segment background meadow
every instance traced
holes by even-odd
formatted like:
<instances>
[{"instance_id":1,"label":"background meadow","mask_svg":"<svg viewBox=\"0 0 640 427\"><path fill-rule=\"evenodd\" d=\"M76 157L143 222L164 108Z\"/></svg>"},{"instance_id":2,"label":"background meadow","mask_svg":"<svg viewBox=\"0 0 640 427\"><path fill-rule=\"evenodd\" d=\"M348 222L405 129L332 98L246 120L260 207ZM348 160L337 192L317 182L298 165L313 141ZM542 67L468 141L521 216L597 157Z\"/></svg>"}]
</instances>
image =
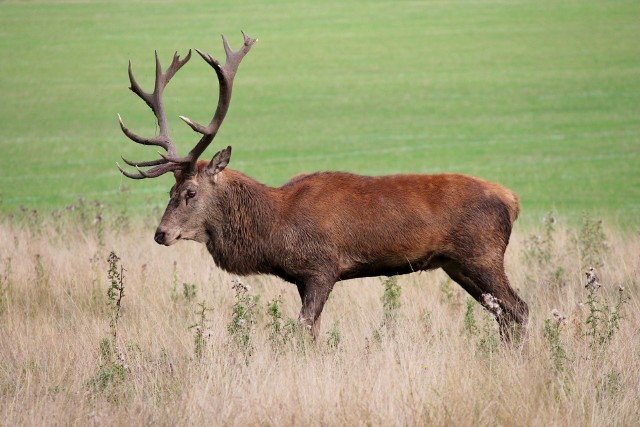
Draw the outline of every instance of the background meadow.
<instances>
[{"instance_id":1,"label":"background meadow","mask_svg":"<svg viewBox=\"0 0 640 427\"><path fill-rule=\"evenodd\" d=\"M640 186L640 4L635 1L302 1L244 2L224 1L58 1L0 2L0 361L0 425L196 425L640 425L639 234ZM295 288L273 277L256 277L238 279L215 268L204 247L188 242L166 249L151 241L172 181L170 176L135 182L122 177L114 166L119 157L151 159L156 150L131 143L119 130L116 114L135 132L150 136L157 130L151 110L128 90L127 61L144 89L153 86L153 50L167 67L174 52L197 48L223 59L221 32L236 49L242 41L240 29L259 40L239 68L230 113L206 156L229 144L234 148L230 166L270 185L280 185L296 173L338 169L365 174L461 172L497 181L519 193L523 207L507 255L507 275L531 308L528 345L520 349L501 345L494 320L440 272L414 274L391 280L376 278L338 283L324 311L321 339L314 345L290 323L300 305ZM198 139L177 115L206 123L213 113L218 90L214 72L197 55L173 79L164 94L172 135L182 154ZM601 288L585 287L588 268L594 267Z\"/></svg>"},{"instance_id":2,"label":"background meadow","mask_svg":"<svg viewBox=\"0 0 640 427\"><path fill-rule=\"evenodd\" d=\"M120 155L143 160L155 156L154 148L136 147L121 134L116 119L119 112L129 127L146 136L155 132L155 119L144 103L128 90L127 64L130 59L143 88L153 85L153 51L157 49L166 67L174 50L183 54L195 47L221 57L223 53L219 34L227 34L233 47L241 44L241 28L260 40L240 68L230 112L208 156L227 144L235 147L231 166L271 185L280 185L296 173L320 170L346 170L364 174L462 172L502 182L521 196L525 222L554 208L567 217L578 217L583 210L595 211L621 224L636 224L640 207L640 118L640 27L637 20L640 6L635 1L484 1L328 2L165 2L4 2L0 4L0 82L1 208L5 213L22 205L51 209L75 202L78 196L120 204L119 188L129 187L128 205L142 214L149 204L162 204L172 177L134 183L121 177L114 165ZM177 115L207 122L213 113L217 94L215 74L201 59L195 56L168 86L165 99L173 137L184 154L198 139Z\"/></svg>"}]
</instances>

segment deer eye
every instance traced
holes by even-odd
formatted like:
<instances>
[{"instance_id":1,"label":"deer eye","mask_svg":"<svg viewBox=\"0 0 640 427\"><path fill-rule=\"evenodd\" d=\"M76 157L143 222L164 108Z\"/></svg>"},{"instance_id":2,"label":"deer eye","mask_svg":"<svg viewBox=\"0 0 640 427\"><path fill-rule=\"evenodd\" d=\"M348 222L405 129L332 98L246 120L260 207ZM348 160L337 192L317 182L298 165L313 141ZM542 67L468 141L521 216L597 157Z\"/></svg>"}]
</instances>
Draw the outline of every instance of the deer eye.
<instances>
[{"instance_id":1,"label":"deer eye","mask_svg":"<svg viewBox=\"0 0 640 427\"><path fill-rule=\"evenodd\" d=\"M195 190L187 190L186 195L186 197L187 199L195 197L196 193Z\"/></svg>"}]
</instances>

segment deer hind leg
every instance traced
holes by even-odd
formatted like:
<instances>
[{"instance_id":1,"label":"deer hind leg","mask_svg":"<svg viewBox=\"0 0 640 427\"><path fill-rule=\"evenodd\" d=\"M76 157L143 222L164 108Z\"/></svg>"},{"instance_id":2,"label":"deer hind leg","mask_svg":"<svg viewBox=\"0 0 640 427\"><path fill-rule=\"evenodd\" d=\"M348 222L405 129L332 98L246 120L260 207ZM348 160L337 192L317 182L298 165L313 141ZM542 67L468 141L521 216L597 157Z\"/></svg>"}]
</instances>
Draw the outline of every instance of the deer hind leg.
<instances>
[{"instance_id":1,"label":"deer hind leg","mask_svg":"<svg viewBox=\"0 0 640 427\"><path fill-rule=\"evenodd\" d=\"M501 336L507 341L512 341L517 334L521 342L525 337L528 318L528 306L511 287L505 273L502 258L498 262L494 262L489 265L481 265L469 262L461 263L454 261L445 264L442 268L452 279L458 283L475 299L494 315L500 327Z\"/></svg>"},{"instance_id":2,"label":"deer hind leg","mask_svg":"<svg viewBox=\"0 0 640 427\"><path fill-rule=\"evenodd\" d=\"M303 285L299 285L298 288L302 303L302 307L298 319L299 323L309 328L314 340L317 340L319 336L321 323L321 313L335 282L327 280L309 280Z\"/></svg>"}]
</instances>

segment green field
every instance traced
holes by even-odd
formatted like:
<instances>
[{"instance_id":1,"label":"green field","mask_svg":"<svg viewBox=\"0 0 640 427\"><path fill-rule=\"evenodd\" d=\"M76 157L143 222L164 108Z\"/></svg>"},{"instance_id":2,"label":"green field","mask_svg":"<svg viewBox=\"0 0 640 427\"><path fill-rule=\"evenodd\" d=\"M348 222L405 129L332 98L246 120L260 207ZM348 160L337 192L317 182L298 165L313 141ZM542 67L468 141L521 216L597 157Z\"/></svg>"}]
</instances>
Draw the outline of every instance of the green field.
<instances>
[{"instance_id":1,"label":"green field","mask_svg":"<svg viewBox=\"0 0 640 427\"><path fill-rule=\"evenodd\" d=\"M122 178L114 166L120 155L135 159L155 158L155 149L135 146L122 135L117 124L117 113L138 133L149 135L156 131L152 113L128 90L127 61L131 59L140 83L148 89L152 83L154 48L167 65L172 53L198 47L221 58L220 32L228 35L233 47L241 43L241 28L260 40L243 62L236 83L231 111L208 155L228 143L235 148L231 166L275 186L297 173L319 170L346 170L364 174L462 172L501 182L521 195L524 221L534 221L550 208L571 219L586 211L609 218L615 224L638 226L640 214L640 3L636 1L350 1L306 1L242 2L221 0L194 2L0 2L0 170L1 212L9 212L23 206L48 210L75 203L80 196L113 204L129 203L132 211L147 213L149 205L164 205L172 177L136 182ZM198 137L176 117L182 114L205 123L213 113L217 88L214 72L197 56L170 83L165 96L173 136L184 154ZM125 201L119 191L124 185L130 189Z\"/></svg>"}]
</instances>

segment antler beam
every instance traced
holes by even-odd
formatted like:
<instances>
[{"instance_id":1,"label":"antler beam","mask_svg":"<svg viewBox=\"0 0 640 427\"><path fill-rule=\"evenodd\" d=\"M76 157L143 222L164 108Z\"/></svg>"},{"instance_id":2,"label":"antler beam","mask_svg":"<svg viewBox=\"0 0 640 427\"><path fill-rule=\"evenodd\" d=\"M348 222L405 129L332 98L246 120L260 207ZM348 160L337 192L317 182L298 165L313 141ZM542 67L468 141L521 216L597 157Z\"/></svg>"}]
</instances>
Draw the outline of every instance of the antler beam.
<instances>
[{"instance_id":1,"label":"antler beam","mask_svg":"<svg viewBox=\"0 0 640 427\"><path fill-rule=\"evenodd\" d=\"M226 57L226 61L224 65L210 55L196 49L198 53L216 72L219 83L219 94L218 103L213 117L208 125L204 126L184 116L180 116L194 131L203 134L201 138L190 152L184 157L177 157L176 147L170 139L167 120L162 98L162 94L167 84L175 74L191 57L191 49L183 60L175 53L171 64L164 74L156 51L156 79L154 93L146 93L135 80L130 61L128 71L131 84L130 89L140 97L149 106L156 116L160 131L156 137L146 138L136 134L126 127L118 114L119 124L124 134L134 142L144 145L153 145L163 147L167 152L166 156L159 152L161 158L156 160L135 162L122 158L125 163L136 168L137 174L125 171L118 165L118 169L126 176L133 179L140 179L157 177L167 172L181 170L191 174L196 173L196 163L198 159L215 137L229 109L232 91L233 81L241 61L257 40L249 37L243 32L244 44L237 52L232 50L226 37L222 36ZM144 171L139 167L153 167Z\"/></svg>"}]
</instances>

